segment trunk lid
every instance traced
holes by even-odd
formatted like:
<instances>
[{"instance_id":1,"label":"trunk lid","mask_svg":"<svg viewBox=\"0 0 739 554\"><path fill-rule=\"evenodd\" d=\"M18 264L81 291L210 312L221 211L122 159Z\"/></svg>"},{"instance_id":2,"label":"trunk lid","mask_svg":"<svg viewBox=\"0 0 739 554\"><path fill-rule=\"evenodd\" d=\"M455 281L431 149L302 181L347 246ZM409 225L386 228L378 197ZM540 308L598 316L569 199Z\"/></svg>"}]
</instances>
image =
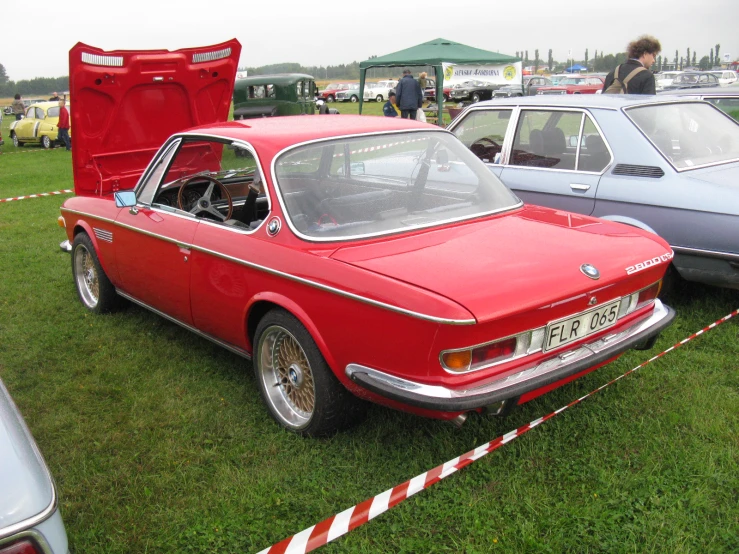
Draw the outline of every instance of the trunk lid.
<instances>
[{"instance_id":1,"label":"trunk lid","mask_svg":"<svg viewBox=\"0 0 739 554\"><path fill-rule=\"evenodd\" d=\"M188 128L227 120L241 48L240 43L236 39L213 46L177 50L133 51L105 51L79 42L69 52L71 110L71 126L74 132L73 157L75 191L77 195L103 195L121 189L132 189L154 154L169 136Z\"/></svg>"},{"instance_id":2,"label":"trunk lid","mask_svg":"<svg viewBox=\"0 0 739 554\"><path fill-rule=\"evenodd\" d=\"M587 301L587 295L600 290L601 301L631 293L661 278L671 257L671 251L667 243L659 237L625 225L536 206L527 206L517 213L376 243L342 247L331 255L334 259L432 291L464 306L481 322L579 297ZM587 277L580 269L583 264L591 264L599 270L600 277L597 281ZM664 258L638 271L627 271L638 264L660 257Z\"/></svg>"}]
</instances>

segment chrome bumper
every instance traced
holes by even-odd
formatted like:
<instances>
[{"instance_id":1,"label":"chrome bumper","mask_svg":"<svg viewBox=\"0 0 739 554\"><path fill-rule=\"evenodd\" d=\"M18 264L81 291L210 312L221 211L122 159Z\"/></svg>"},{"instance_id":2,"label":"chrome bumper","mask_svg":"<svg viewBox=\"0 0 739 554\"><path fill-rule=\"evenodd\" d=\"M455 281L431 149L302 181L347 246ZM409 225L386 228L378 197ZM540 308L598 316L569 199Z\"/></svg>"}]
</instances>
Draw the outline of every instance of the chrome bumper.
<instances>
[{"instance_id":1,"label":"chrome bumper","mask_svg":"<svg viewBox=\"0 0 739 554\"><path fill-rule=\"evenodd\" d=\"M349 364L346 368L346 374L351 380L365 388L382 396L416 407L448 412L465 411L485 407L505 399L513 398L542 387L599 364L634 347L655 336L672 323L675 316L675 311L656 300L654 310L650 316L617 333L610 334L566 352L561 353L532 367L511 375L490 381L478 387L461 390L416 382L393 376L383 372L356 364Z\"/></svg>"}]
</instances>

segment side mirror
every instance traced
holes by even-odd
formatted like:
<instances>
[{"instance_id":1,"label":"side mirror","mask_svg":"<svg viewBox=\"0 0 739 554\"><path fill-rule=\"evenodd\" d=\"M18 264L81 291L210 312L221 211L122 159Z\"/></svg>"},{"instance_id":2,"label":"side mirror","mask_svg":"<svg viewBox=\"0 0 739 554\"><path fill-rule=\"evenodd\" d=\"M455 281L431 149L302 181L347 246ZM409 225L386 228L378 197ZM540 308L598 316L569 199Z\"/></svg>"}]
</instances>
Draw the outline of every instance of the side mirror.
<instances>
[{"instance_id":1,"label":"side mirror","mask_svg":"<svg viewBox=\"0 0 739 554\"><path fill-rule=\"evenodd\" d=\"M131 207L135 206L137 201L135 191L120 191L114 193L115 202L117 208Z\"/></svg>"}]
</instances>

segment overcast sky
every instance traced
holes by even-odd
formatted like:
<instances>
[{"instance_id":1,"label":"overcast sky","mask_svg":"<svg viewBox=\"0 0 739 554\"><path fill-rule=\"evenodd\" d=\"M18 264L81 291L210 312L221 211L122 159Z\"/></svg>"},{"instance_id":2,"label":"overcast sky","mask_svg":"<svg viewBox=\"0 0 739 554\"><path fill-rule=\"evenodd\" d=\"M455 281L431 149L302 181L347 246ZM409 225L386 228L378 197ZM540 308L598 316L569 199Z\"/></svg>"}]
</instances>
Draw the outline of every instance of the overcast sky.
<instances>
[{"instance_id":1,"label":"overcast sky","mask_svg":"<svg viewBox=\"0 0 739 554\"><path fill-rule=\"evenodd\" d=\"M373 2L305 0L228 0L163 2L156 0L128 0L117 3L87 0L67 0L63 2L44 2L25 9L23 3L6 3L0 60L12 80L68 75L68 50L78 41L107 50L170 49L214 44L236 37L243 46L240 65L252 67L279 62L297 62L304 65L337 65L397 51L439 37L514 56L516 51L528 49L531 60L537 47L543 60L551 47L555 60L566 60L570 49L575 58L583 59L587 47L591 59L595 50L610 53L622 52L629 41L645 32L658 37L670 61L678 48L683 57L688 47L697 52L698 60L720 42L720 53L739 57L738 17L736 0L620 0L612 3L599 0L575 0L559 2L548 0L505 1L481 0L456 1L442 0Z\"/></svg>"}]
</instances>

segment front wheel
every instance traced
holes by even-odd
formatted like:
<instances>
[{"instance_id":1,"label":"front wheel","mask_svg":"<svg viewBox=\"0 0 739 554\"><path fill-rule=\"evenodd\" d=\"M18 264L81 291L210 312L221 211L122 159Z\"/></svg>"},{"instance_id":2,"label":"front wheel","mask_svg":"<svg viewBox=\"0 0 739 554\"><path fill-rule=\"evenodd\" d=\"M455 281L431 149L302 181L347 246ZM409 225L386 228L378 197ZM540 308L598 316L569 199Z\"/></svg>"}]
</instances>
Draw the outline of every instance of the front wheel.
<instances>
[{"instance_id":1,"label":"front wheel","mask_svg":"<svg viewBox=\"0 0 739 554\"><path fill-rule=\"evenodd\" d=\"M333 95L329 95L326 99L327 102L332 103L335 101L335 97Z\"/></svg>"},{"instance_id":2,"label":"front wheel","mask_svg":"<svg viewBox=\"0 0 739 554\"><path fill-rule=\"evenodd\" d=\"M49 137L50 136L44 135L41 139L41 144L44 149L50 149L52 145L52 143Z\"/></svg>"},{"instance_id":3,"label":"front wheel","mask_svg":"<svg viewBox=\"0 0 739 554\"><path fill-rule=\"evenodd\" d=\"M321 436L331 434L352 425L364 411L365 403L350 394L333 374L307 329L291 314L281 309L273 309L263 317L256 329L253 365L261 395L272 417L285 428L304 436Z\"/></svg>"},{"instance_id":4,"label":"front wheel","mask_svg":"<svg viewBox=\"0 0 739 554\"><path fill-rule=\"evenodd\" d=\"M89 311L99 314L110 312L117 307L119 300L114 287L101 267L93 245L88 235L83 232L76 235L73 242L71 256L73 277L81 302Z\"/></svg>"},{"instance_id":5,"label":"front wheel","mask_svg":"<svg viewBox=\"0 0 739 554\"><path fill-rule=\"evenodd\" d=\"M358 97L353 95L350 97L350 101L353 103L359 102L358 101Z\"/></svg>"},{"instance_id":6,"label":"front wheel","mask_svg":"<svg viewBox=\"0 0 739 554\"><path fill-rule=\"evenodd\" d=\"M375 97L376 102L383 102L383 100L384 100L382 95L377 95L376 99Z\"/></svg>"},{"instance_id":7,"label":"front wheel","mask_svg":"<svg viewBox=\"0 0 739 554\"><path fill-rule=\"evenodd\" d=\"M18 137L16 133L13 133L12 136L13 143L16 148L21 147L25 144L18 139Z\"/></svg>"},{"instance_id":8,"label":"front wheel","mask_svg":"<svg viewBox=\"0 0 739 554\"><path fill-rule=\"evenodd\" d=\"M472 103L476 103L480 101L481 99L480 95L477 93L473 93L471 97L471 101Z\"/></svg>"}]
</instances>

